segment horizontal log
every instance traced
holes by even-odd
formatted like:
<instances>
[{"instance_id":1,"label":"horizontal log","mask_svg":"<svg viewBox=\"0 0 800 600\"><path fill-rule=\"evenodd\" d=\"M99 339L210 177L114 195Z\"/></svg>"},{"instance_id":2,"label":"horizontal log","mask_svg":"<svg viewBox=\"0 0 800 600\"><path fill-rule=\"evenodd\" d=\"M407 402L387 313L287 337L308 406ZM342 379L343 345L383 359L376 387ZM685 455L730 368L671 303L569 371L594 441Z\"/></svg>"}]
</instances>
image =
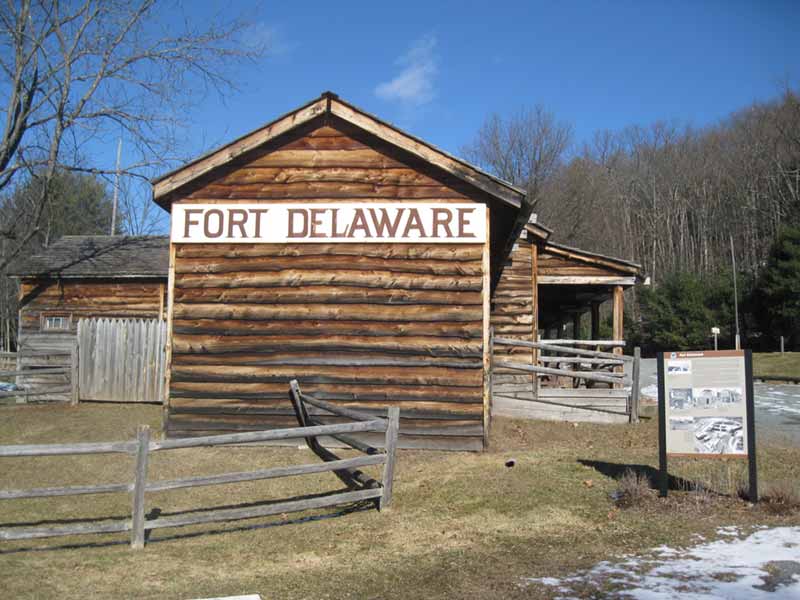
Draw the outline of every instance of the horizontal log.
<instances>
[{"instance_id":1,"label":"horizontal log","mask_svg":"<svg viewBox=\"0 0 800 600\"><path fill-rule=\"evenodd\" d=\"M556 352L575 355L626 361L631 362L635 359L631 356L599 351L595 351L556 345L548 343L544 341L536 342L531 342L500 337L494 337L494 343L498 345L518 346L523 347L536 348L550 352Z\"/></svg>"},{"instance_id":2,"label":"horizontal log","mask_svg":"<svg viewBox=\"0 0 800 600\"><path fill-rule=\"evenodd\" d=\"M413 320L421 322L454 321L458 322L482 320L482 307L419 305L397 305L393 306L362 304L333 305L312 303L283 305L279 304L218 304L214 303L180 304L176 303L173 308L174 318L185 319L199 318L210 319L257 320L271 321L308 319L313 320L384 321L404 321Z\"/></svg>"},{"instance_id":3,"label":"horizontal log","mask_svg":"<svg viewBox=\"0 0 800 600\"><path fill-rule=\"evenodd\" d=\"M244 443L264 442L275 440L294 439L340 433L375 431L380 432L386 430L386 421L381 419L371 421L319 426L313 427L282 429L236 434L200 437L189 439L170 439L150 442L150 451L154 451L203 446L211 446Z\"/></svg>"},{"instance_id":4,"label":"horizontal log","mask_svg":"<svg viewBox=\"0 0 800 600\"><path fill-rule=\"evenodd\" d=\"M146 520L144 526L146 530L169 527L175 527L223 521L247 519L273 515L310 510L380 498L382 494L382 488L337 493L325 496L307 499L273 503L265 506L214 510L198 514L191 514L161 517L154 520Z\"/></svg>"},{"instance_id":5,"label":"horizontal log","mask_svg":"<svg viewBox=\"0 0 800 600\"><path fill-rule=\"evenodd\" d=\"M190 198L200 197L207 199L277 200L282 199L300 202L305 200L345 198L349 200L378 199L389 200L421 200L464 199L463 195L449 187L438 184L433 185L375 184L359 182L337 182L316 181L300 183L222 183L216 182L205 185L202 189L190 194Z\"/></svg>"},{"instance_id":6,"label":"horizontal log","mask_svg":"<svg viewBox=\"0 0 800 600\"><path fill-rule=\"evenodd\" d=\"M256 355L260 353L270 353L276 350L298 350L322 352L349 351L383 351L395 354L413 353L434 356L475 357L483 355L482 343L473 341L419 336L378 338L362 336L320 335L320 337L292 337L274 336L267 338L258 338L242 336L191 336L174 333L172 350L176 354L216 354L249 353Z\"/></svg>"},{"instance_id":7,"label":"horizontal log","mask_svg":"<svg viewBox=\"0 0 800 600\"><path fill-rule=\"evenodd\" d=\"M388 186L395 185L410 186L414 185L421 186L441 185L440 183L426 175L410 168L331 168L324 169L302 168L261 168L249 166L230 172L214 182L219 185L290 184L302 184L317 183L336 184L359 183L363 185L373 185ZM317 144L322 140L338 141L337 138L318 138L313 142ZM306 138L293 144L308 144L312 139ZM358 143L353 141L341 142L350 145ZM293 149L288 144L284 149ZM338 138L346 141L350 138Z\"/></svg>"},{"instance_id":8,"label":"horizontal log","mask_svg":"<svg viewBox=\"0 0 800 600\"><path fill-rule=\"evenodd\" d=\"M579 346L590 346L623 347L627 344L624 340L587 340L565 339L544 339L539 342L550 344L566 346L576 345Z\"/></svg>"},{"instance_id":9,"label":"horizontal log","mask_svg":"<svg viewBox=\"0 0 800 600\"><path fill-rule=\"evenodd\" d=\"M302 288L181 288L175 289L175 303L205 303L209 302L228 303L278 304L307 304L311 298L315 304L360 304L395 305L482 305L482 293L475 291L404 290L365 288L342 286L307 286Z\"/></svg>"},{"instance_id":10,"label":"horizontal log","mask_svg":"<svg viewBox=\"0 0 800 600\"><path fill-rule=\"evenodd\" d=\"M176 258L175 267L176 273L184 274L197 273L224 273L269 272L293 270L337 270L360 271L383 271L393 273L436 275L480 276L482 272L482 265L480 261L457 261L429 259L425 260L408 260L401 258L377 258L361 256L351 256L326 255L320 256L270 257L211 258L207 257L197 258Z\"/></svg>"},{"instance_id":11,"label":"horizontal log","mask_svg":"<svg viewBox=\"0 0 800 600\"><path fill-rule=\"evenodd\" d=\"M441 386L411 386L366 384L362 382L348 382L338 385L316 383L307 381L300 375L299 381L308 391L323 399L347 402L424 402L464 405L472 405L482 402L480 388L461 388ZM269 399L286 400L286 382L272 383L250 383L242 384L189 382L179 383L170 382L170 398L181 399L188 401L205 400L259 401Z\"/></svg>"},{"instance_id":12,"label":"horizontal log","mask_svg":"<svg viewBox=\"0 0 800 600\"><path fill-rule=\"evenodd\" d=\"M233 274L178 274L175 278L175 288L199 288L206 287L223 288L252 287L299 287L317 285L337 285L369 288L400 289L481 291L482 287L482 277L464 276L457 277L445 276L404 275L385 271L354 271L304 270L292 269L278 272L244 272Z\"/></svg>"},{"instance_id":13,"label":"horizontal log","mask_svg":"<svg viewBox=\"0 0 800 600\"><path fill-rule=\"evenodd\" d=\"M0 490L0 500L11 499L64 496L111 493L130 492L133 488L133 484L103 484L105 485L83 486L51 487L47 488L35 488L23 490Z\"/></svg>"},{"instance_id":14,"label":"horizontal log","mask_svg":"<svg viewBox=\"0 0 800 600\"><path fill-rule=\"evenodd\" d=\"M243 472L157 481L147 483L146 492L157 492L169 490L254 481L318 473L366 466L383 464L387 458L385 454L373 455L320 463L279 467L247 472Z\"/></svg>"},{"instance_id":15,"label":"horizontal log","mask_svg":"<svg viewBox=\"0 0 800 600\"><path fill-rule=\"evenodd\" d=\"M103 442L63 444L19 445L6 445L0 446L0 457L44 456L67 455L99 454L108 453L130 453L136 450L137 444L134 440L126 442Z\"/></svg>"},{"instance_id":16,"label":"horizontal log","mask_svg":"<svg viewBox=\"0 0 800 600\"><path fill-rule=\"evenodd\" d=\"M274 335L286 337L291 336L329 336L333 335L375 337L400 336L404 337L425 336L445 338L482 339L482 322L445 321L437 322L395 321L382 323L378 328L372 322L345 320L292 320L270 321L249 321L230 319L177 319L173 319L173 332L177 334L223 336L229 335L246 336L267 336Z\"/></svg>"},{"instance_id":17,"label":"horizontal log","mask_svg":"<svg viewBox=\"0 0 800 600\"><path fill-rule=\"evenodd\" d=\"M319 244L175 244L176 258L235 258L256 257L260 258L281 257L362 257L390 259L402 259L406 261L421 260L436 260L478 262L482 260L483 245L479 244L436 245L410 244Z\"/></svg>"},{"instance_id":18,"label":"horizontal log","mask_svg":"<svg viewBox=\"0 0 800 600\"><path fill-rule=\"evenodd\" d=\"M476 358L433 357L422 354L415 356L390 354L386 353L343 352L331 357L324 354L305 352L276 352L255 357L247 354L227 355L209 355L173 354L173 365L205 365L222 366L226 365L245 366L332 366L355 367L383 366L392 367L431 367L473 369L482 369L482 359Z\"/></svg>"},{"instance_id":19,"label":"horizontal log","mask_svg":"<svg viewBox=\"0 0 800 600\"><path fill-rule=\"evenodd\" d=\"M287 150L279 149L259 157L249 163L249 167L299 167L314 168L367 167L384 169L389 168L407 168L407 165L385 155L381 154L370 148L366 148L359 150Z\"/></svg>"},{"instance_id":20,"label":"horizontal log","mask_svg":"<svg viewBox=\"0 0 800 600\"><path fill-rule=\"evenodd\" d=\"M441 386L474 388L482 386L483 378L482 370L476 369L453 371L437 367L401 368L317 367L300 371L295 367L276 366L268 368L224 366L213 371L211 366L173 365L170 378L171 382L226 383L232 384L247 383L287 383L292 379L301 377L304 382L327 383L345 383L358 382L378 385L389 384Z\"/></svg>"},{"instance_id":21,"label":"horizontal log","mask_svg":"<svg viewBox=\"0 0 800 600\"><path fill-rule=\"evenodd\" d=\"M546 363L584 364L607 365L607 366L616 365L623 365L625 361L621 360L615 360L599 358L579 357L540 356L539 361Z\"/></svg>"},{"instance_id":22,"label":"horizontal log","mask_svg":"<svg viewBox=\"0 0 800 600\"><path fill-rule=\"evenodd\" d=\"M540 374L560 376L614 384L618 383L625 384L630 384L630 381L622 376L609 373L603 373L580 371L574 371L544 367L496 361L494 366L504 368L525 371Z\"/></svg>"},{"instance_id":23,"label":"horizontal log","mask_svg":"<svg viewBox=\"0 0 800 600\"><path fill-rule=\"evenodd\" d=\"M175 398L170 402L169 411L171 415L221 415L253 417L266 416L278 416L295 417L294 409L286 401L270 400L251 402L244 400L228 400L222 401ZM481 410L466 406L468 412L448 410L449 404L436 402L428 403L390 401L370 404L344 404L376 417L385 416L388 406L398 406L401 410L401 421L433 421L453 421L463 424L469 424L481 419ZM313 407L309 407L309 414L313 416L329 416Z\"/></svg>"}]
</instances>

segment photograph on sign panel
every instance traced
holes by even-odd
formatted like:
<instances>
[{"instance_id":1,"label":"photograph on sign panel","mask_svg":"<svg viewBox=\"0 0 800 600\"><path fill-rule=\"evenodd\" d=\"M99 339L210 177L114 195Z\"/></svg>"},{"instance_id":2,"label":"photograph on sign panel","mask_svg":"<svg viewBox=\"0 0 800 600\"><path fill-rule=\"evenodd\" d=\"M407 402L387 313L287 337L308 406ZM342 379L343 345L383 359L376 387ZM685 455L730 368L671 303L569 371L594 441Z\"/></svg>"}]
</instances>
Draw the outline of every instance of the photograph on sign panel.
<instances>
[{"instance_id":1,"label":"photograph on sign panel","mask_svg":"<svg viewBox=\"0 0 800 600\"><path fill-rule=\"evenodd\" d=\"M687 375L691 374L692 370L692 362L689 360L669 360L667 363L667 373L671 375Z\"/></svg>"},{"instance_id":2,"label":"photograph on sign panel","mask_svg":"<svg viewBox=\"0 0 800 600\"><path fill-rule=\"evenodd\" d=\"M720 454L744 454L744 440L743 419L739 417L701 417L694 420L695 451L699 453Z\"/></svg>"},{"instance_id":3,"label":"photograph on sign panel","mask_svg":"<svg viewBox=\"0 0 800 600\"><path fill-rule=\"evenodd\" d=\"M694 388L692 391L692 406L701 409L715 409L732 405L737 404L743 401L742 389L738 387L726 387L724 388L714 387L708 388Z\"/></svg>"},{"instance_id":4,"label":"photograph on sign panel","mask_svg":"<svg viewBox=\"0 0 800 600\"><path fill-rule=\"evenodd\" d=\"M676 411L687 410L694 407L693 394L693 390L690 388L674 388L669 390L669 405L671 410Z\"/></svg>"},{"instance_id":5,"label":"photograph on sign panel","mask_svg":"<svg viewBox=\"0 0 800 600\"><path fill-rule=\"evenodd\" d=\"M672 417L669 419L670 431L693 431L695 425L694 421L694 417Z\"/></svg>"}]
</instances>

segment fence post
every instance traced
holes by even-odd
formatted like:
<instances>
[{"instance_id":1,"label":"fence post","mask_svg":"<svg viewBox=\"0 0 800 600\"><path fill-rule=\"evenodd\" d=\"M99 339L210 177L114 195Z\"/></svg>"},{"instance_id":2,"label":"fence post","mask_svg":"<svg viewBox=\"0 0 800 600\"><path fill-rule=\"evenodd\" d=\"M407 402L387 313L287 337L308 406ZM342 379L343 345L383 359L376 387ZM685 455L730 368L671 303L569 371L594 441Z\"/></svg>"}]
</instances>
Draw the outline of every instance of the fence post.
<instances>
[{"instance_id":1,"label":"fence post","mask_svg":"<svg viewBox=\"0 0 800 600\"><path fill-rule=\"evenodd\" d=\"M71 368L70 372L71 394L71 405L76 406L79 402L79 358L78 341L72 346L70 356L71 362L70 364Z\"/></svg>"},{"instance_id":2,"label":"fence post","mask_svg":"<svg viewBox=\"0 0 800 600\"><path fill-rule=\"evenodd\" d=\"M149 454L150 430L149 425L140 425L137 430L137 440L138 444L136 455L135 477L133 487L132 525L131 534L131 548L136 549L143 549L145 542L145 491L147 476L147 470Z\"/></svg>"},{"instance_id":3,"label":"fence post","mask_svg":"<svg viewBox=\"0 0 800 600\"><path fill-rule=\"evenodd\" d=\"M379 504L381 510L389 506L392 498L393 480L393 476L396 457L397 444L399 428L399 419L400 411L399 407L390 407L388 410L388 424L385 437L386 462L384 466L382 481L383 488Z\"/></svg>"},{"instance_id":4,"label":"fence post","mask_svg":"<svg viewBox=\"0 0 800 600\"><path fill-rule=\"evenodd\" d=\"M631 398L630 417L630 423L639 423L640 387L640 378L641 348L637 346L634 349L634 360L632 366Z\"/></svg>"}]
</instances>

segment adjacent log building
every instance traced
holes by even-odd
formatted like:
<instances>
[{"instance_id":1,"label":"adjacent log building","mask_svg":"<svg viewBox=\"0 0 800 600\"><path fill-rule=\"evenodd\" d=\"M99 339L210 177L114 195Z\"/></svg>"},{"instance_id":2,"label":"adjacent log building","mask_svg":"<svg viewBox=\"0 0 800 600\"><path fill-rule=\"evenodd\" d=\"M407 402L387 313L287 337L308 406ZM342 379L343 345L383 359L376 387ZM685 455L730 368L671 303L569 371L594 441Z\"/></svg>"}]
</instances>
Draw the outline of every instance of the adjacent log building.
<instances>
[{"instance_id":1,"label":"adjacent log building","mask_svg":"<svg viewBox=\"0 0 800 600\"><path fill-rule=\"evenodd\" d=\"M166 310L166 274L169 256L169 240L161 236L146 237L112 236L65 236L40 252L17 262L9 269L9 275L20 278L18 341L19 367L69 366L71 352L75 346L79 319L96 317L119 318L164 318ZM53 378L43 377L42 385ZM35 384L37 380L28 379L28 383ZM45 352L54 353L45 357Z\"/></svg>"}]
</instances>

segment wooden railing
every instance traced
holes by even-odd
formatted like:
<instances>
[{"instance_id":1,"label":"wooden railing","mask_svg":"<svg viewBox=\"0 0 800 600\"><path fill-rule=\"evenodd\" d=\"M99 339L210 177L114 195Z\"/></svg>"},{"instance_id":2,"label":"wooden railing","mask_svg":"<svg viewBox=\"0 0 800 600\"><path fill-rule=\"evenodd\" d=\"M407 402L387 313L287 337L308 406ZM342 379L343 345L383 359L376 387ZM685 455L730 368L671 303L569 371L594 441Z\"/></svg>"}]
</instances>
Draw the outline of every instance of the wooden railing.
<instances>
[{"instance_id":1,"label":"wooden railing","mask_svg":"<svg viewBox=\"0 0 800 600\"><path fill-rule=\"evenodd\" d=\"M628 384L631 388L630 400L628 408L631 422L638 422L640 386L639 381L641 353L639 347L635 347L633 356L598 350L585 349L576 346L608 347L621 350L625 345L625 341L595 340L546 340L535 342L499 337L492 337L493 345L529 348L539 350L538 362L542 364L528 364L492 359L492 368L501 368L537 374L535 376L554 376L572 378L576 384L581 381L605 383L620 387ZM632 372L630 378L621 370L625 363L632 363ZM542 365L557 364L576 365L572 370ZM590 370L581 368L589 364ZM494 357L493 347L490 355Z\"/></svg>"},{"instance_id":2,"label":"wooden railing","mask_svg":"<svg viewBox=\"0 0 800 600\"><path fill-rule=\"evenodd\" d=\"M243 519L323 508L341 504L375 500L381 510L390 504L399 422L399 408L390 408L386 418L367 415L354 410L334 406L302 393L294 380L289 391L301 427L180 439L151 440L149 426L138 426L136 441L33 445L14 445L0 446L0 457L54 456L116 453L135 455L133 482L83 486L52 487L20 490L0 490L0 500L110 493L128 493L132 495L131 519L99 522L76 523L46 527L0 529L0 540L16 540L84 534L131 532L131 547L144 548L146 530ZM188 514L146 519L146 493L178 489L254 481L332 471L348 485L348 491L307 499L282 501L263 506L211 510L198 514ZM232 473L167 480L146 481L150 453L185 448L266 442L304 438L309 446L325 462ZM317 437L331 436L366 455L342 459L319 444ZM325 425L309 418L305 406L306 402L352 421ZM385 432L385 451L380 451L351 438L348 433ZM377 482L358 469L374 465L383 465L382 481Z\"/></svg>"},{"instance_id":3,"label":"wooden railing","mask_svg":"<svg viewBox=\"0 0 800 600\"><path fill-rule=\"evenodd\" d=\"M0 372L0 380L13 378L18 388L10 390L0 390L0 402L6 399L22 398L25 403L31 398L40 399L45 396L69 396L71 402L76 405L78 398L77 347L68 352L60 351L30 351L22 353L10 352L0 352L0 356L4 361L6 366ZM62 362L69 364L61 366L32 366L24 364L26 359L38 359L63 358ZM50 381L40 381L44 377ZM16 366L10 367L10 363Z\"/></svg>"}]
</instances>

